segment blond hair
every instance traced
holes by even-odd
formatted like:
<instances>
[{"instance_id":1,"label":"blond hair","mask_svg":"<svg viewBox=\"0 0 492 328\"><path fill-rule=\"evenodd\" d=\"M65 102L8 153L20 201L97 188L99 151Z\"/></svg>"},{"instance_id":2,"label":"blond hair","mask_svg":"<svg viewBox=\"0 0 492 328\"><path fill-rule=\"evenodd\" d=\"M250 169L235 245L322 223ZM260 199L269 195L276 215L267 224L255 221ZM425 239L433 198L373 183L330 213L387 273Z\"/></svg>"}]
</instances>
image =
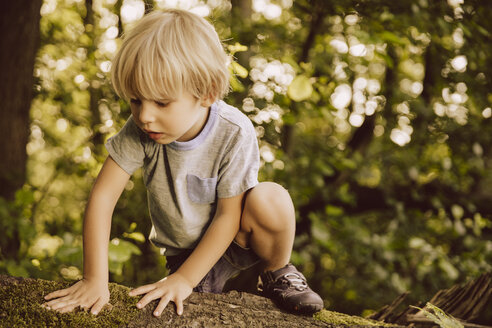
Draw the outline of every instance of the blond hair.
<instances>
[{"instance_id":1,"label":"blond hair","mask_svg":"<svg viewBox=\"0 0 492 328\"><path fill-rule=\"evenodd\" d=\"M132 98L155 100L174 100L184 92L188 92L198 99L206 98L215 100L223 98L229 90L229 74L227 66L228 57L213 26L203 18L186 11L174 9L163 11L155 11L143 17L128 34L124 36L122 45L114 58L112 66L112 83L117 94L122 98L128 100Z\"/></svg>"}]
</instances>

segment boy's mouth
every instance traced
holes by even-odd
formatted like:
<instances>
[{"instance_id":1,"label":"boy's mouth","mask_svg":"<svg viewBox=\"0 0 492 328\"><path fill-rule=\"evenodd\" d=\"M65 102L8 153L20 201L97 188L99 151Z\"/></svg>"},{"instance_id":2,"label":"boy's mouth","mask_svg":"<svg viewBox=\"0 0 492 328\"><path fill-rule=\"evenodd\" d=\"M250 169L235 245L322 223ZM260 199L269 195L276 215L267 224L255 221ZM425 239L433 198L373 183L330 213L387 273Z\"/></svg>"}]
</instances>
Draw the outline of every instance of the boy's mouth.
<instances>
[{"instance_id":1,"label":"boy's mouth","mask_svg":"<svg viewBox=\"0 0 492 328\"><path fill-rule=\"evenodd\" d=\"M156 132L148 130L144 130L148 135L151 139L156 140L160 139L163 135L163 133Z\"/></svg>"}]
</instances>

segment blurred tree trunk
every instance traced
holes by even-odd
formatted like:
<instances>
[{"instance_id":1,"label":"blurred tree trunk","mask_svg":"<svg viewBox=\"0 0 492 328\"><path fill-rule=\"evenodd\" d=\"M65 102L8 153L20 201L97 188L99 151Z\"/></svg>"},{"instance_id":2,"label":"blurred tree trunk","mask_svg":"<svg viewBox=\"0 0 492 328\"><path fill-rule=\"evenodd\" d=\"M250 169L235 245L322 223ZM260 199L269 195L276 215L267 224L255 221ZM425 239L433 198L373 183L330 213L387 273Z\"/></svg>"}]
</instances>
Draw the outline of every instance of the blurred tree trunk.
<instances>
[{"instance_id":1,"label":"blurred tree trunk","mask_svg":"<svg viewBox=\"0 0 492 328\"><path fill-rule=\"evenodd\" d=\"M304 7L299 4L294 4L303 9L310 18L308 34L302 45L301 51L297 61L298 64L309 62L309 54L315 43L316 36L325 32L324 27L324 21L328 13L331 9L328 4L321 0L316 0L311 3L311 7ZM294 148L295 124L284 124L282 132L282 149L291 159L294 155ZM290 106L290 112L295 116L299 114L298 104L293 101Z\"/></svg>"},{"instance_id":2,"label":"blurred tree trunk","mask_svg":"<svg viewBox=\"0 0 492 328\"><path fill-rule=\"evenodd\" d=\"M245 45L249 47L255 42L256 38L256 34L252 30L252 24L251 17L253 13L251 0L231 0L230 22L230 26L234 41L238 42ZM245 60L241 61L239 57L238 59L240 64L247 67L250 64ZM246 59L248 60L251 55L251 51L252 50L248 49ZM237 56L242 56L243 53L238 53Z\"/></svg>"},{"instance_id":3,"label":"blurred tree trunk","mask_svg":"<svg viewBox=\"0 0 492 328\"><path fill-rule=\"evenodd\" d=\"M88 88L89 94L89 108L92 114L91 117L91 129L93 132L92 143L95 145L99 145L103 143L103 136L99 129L102 122L99 110L99 101L102 97L102 96L99 84L93 82L98 80L97 75L89 76L89 78L92 82ZM93 0L85 0L86 11L86 15L83 20L87 36L94 41L87 46L87 58L96 58L95 53L97 49L95 27L96 26L93 5ZM88 66L92 65L87 61L87 71L90 71Z\"/></svg>"},{"instance_id":4,"label":"blurred tree trunk","mask_svg":"<svg viewBox=\"0 0 492 328\"><path fill-rule=\"evenodd\" d=\"M257 36L253 27L252 20L251 18L253 13L251 0L231 0L231 7L229 25L231 32L232 42L233 44L237 42L248 47L248 51L239 52L234 55L237 62L241 65L249 70L251 69L249 62L253 53L250 47L255 44ZM234 96L238 101L238 103L242 103L242 99L247 97L251 83L249 79L240 81L246 86L243 92L237 92Z\"/></svg>"},{"instance_id":5,"label":"blurred tree trunk","mask_svg":"<svg viewBox=\"0 0 492 328\"><path fill-rule=\"evenodd\" d=\"M26 175L26 163L27 159L26 146L29 135L29 111L33 94L33 70L40 37L39 31L40 11L42 0L19 0L15 1L3 1L0 5L0 96L2 107L0 114L0 196L9 199L13 198L16 190L24 184Z\"/></svg>"}]
</instances>

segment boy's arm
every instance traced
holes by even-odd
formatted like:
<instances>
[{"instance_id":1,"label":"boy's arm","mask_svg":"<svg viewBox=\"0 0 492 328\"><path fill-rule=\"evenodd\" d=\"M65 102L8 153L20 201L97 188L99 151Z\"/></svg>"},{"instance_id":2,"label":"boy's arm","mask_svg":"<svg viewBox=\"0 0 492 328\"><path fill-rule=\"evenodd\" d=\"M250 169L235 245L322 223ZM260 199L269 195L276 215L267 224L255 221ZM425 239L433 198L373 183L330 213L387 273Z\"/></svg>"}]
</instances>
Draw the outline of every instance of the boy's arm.
<instances>
[{"instance_id":1,"label":"boy's arm","mask_svg":"<svg viewBox=\"0 0 492 328\"><path fill-rule=\"evenodd\" d=\"M130 177L110 156L108 156L99 174L91 193L85 216L83 237L84 245L84 279L91 280L96 280L108 282L108 246L110 234L112 216L115 206L125 187Z\"/></svg>"},{"instance_id":2,"label":"boy's arm","mask_svg":"<svg viewBox=\"0 0 492 328\"><path fill-rule=\"evenodd\" d=\"M175 273L156 283L143 286L133 290L129 294L133 296L147 294L138 302L137 307L142 308L155 299L162 298L154 311L154 315L159 316L170 301L175 302L177 314L181 315L183 310L183 306L182 302L191 294L192 290L210 270L225 252L239 231L242 202L244 193L234 197L219 199L216 213L211 223L203 237L195 249L189 257Z\"/></svg>"},{"instance_id":3,"label":"boy's arm","mask_svg":"<svg viewBox=\"0 0 492 328\"><path fill-rule=\"evenodd\" d=\"M112 214L117 201L129 179L130 175L120 168L112 158L108 156L97 178L90 195L84 219L83 243L84 253L84 266L83 279L67 289L59 290L45 296L45 300L52 300L44 304L48 308L62 312L68 312L79 306L88 309L92 309L92 314L97 314L109 300L108 279L108 246Z\"/></svg>"},{"instance_id":4,"label":"boy's arm","mask_svg":"<svg viewBox=\"0 0 492 328\"><path fill-rule=\"evenodd\" d=\"M182 275L194 288L216 263L225 252L239 231L242 203L244 192L240 195L235 197L219 199L216 214L205 234L193 252L189 257L176 272Z\"/></svg>"}]
</instances>

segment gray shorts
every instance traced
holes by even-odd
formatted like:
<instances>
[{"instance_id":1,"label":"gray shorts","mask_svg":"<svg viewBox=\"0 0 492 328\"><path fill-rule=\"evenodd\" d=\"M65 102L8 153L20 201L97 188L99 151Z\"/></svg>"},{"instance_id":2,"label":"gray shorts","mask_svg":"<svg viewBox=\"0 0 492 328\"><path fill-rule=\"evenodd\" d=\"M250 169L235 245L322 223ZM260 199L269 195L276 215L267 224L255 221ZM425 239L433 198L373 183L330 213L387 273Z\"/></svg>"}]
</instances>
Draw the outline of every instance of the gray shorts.
<instances>
[{"instance_id":1,"label":"gray shorts","mask_svg":"<svg viewBox=\"0 0 492 328\"><path fill-rule=\"evenodd\" d=\"M227 281L242 271L250 268L260 261L259 257L250 249L244 248L234 241L233 241L224 254L194 289L193 291L198 292L221 293ZM176 272L183 262L186 260L193 250L186 250L179 254L166 257L167 261L166 265L170 274Z\"/></svg>"}]
</instances>

